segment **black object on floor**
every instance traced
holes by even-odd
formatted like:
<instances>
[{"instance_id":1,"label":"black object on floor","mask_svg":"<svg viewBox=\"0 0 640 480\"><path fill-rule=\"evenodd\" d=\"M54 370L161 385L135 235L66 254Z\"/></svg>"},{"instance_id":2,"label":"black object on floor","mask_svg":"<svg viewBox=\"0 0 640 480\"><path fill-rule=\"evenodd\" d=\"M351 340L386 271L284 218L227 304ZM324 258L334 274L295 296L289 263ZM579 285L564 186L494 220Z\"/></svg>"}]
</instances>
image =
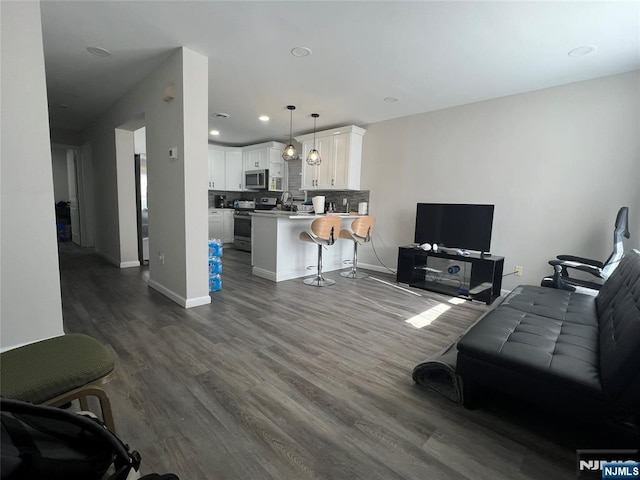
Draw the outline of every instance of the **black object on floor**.
<instances>
[{"instance_id":1,"label":"black object on floor","mask_svg":"<svg viewBox=\"0 0 640 480\"><path fill-rule=\"evenodd\" d=\"M139 453L131 450L97 418L69 412L58 408L33 404L13 399L0 398L1 443L0 477L6 480L118 480L126 480L130 472L139 470L141 459ZM174 474L147 478L161 480L179 480Z\"/></svg>"}]
</instances>

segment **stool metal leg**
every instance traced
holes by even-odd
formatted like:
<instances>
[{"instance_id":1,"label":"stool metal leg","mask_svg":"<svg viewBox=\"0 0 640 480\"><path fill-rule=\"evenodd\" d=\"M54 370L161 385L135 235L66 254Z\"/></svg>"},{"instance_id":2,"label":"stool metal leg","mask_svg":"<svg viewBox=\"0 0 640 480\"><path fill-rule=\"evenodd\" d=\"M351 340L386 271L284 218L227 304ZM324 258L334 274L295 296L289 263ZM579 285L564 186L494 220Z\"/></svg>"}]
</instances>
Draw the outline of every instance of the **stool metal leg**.
<instances>
[{"instance_id":1,"label":"stool metal leg","mask_svg":"<svg viewBox=\"0 0 640 480\"><path fill-rule=\"evenodd\" d=\"M325 279L322 275L322 245L318 245L318 257L317 274L315 277L306 279L302 282L306 284L306 285L320 287L334 285L336 281L329 279Z\"/></svg>"},{"instance_id":2,"label":"stool metal leg","mask_svg":"<svg viewBox=\"0 0 640 480\"><path fill-rule=\"evenodd\" d=\"M350 271L342 272L340 274L342 277L354 279L359 279L368 277L369 275L363 272L357 272L357 254L358 242L354 240L354 251L353 258L352 267Z\"/></svg>"}]
</instances>

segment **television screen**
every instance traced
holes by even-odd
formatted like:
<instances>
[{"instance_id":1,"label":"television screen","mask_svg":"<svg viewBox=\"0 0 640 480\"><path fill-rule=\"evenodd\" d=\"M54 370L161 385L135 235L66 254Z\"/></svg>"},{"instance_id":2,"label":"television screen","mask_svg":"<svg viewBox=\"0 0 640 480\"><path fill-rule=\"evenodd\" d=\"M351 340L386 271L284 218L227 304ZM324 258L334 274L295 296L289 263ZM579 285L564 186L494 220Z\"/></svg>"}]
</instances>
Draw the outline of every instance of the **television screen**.
<instances>
[{"instance_id":1,"label":"television screen","mask_svg":"<svg viewBox=\"0 0 640 480\"><path fill-rule=\"evenodd\" d=\"M415 242L421 244L425 243L434 244L444 247L465 249L483 252L490 252L490 247L494 209L494 205L458 204L418 203L416 213Z\"/></svg>"}]
</instances>

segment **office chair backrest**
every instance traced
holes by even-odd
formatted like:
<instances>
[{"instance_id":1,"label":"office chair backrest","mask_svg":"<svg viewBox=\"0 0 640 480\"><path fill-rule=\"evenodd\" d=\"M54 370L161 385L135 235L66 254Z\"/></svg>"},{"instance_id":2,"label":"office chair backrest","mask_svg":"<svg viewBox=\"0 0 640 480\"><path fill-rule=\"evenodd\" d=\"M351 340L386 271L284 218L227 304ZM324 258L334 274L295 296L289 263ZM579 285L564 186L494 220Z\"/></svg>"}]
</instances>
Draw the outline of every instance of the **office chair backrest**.
<instances>
[{"instance_id":1,"label":"office chair backrest","mask_svg":"<svg viewBox=\"0 0 640 480\"><path fill-rule=\"evenodd\" d=\"M625 206L620 208L617 215L614 232L613 252L605 262L602 270L604 279L608 278L617 267L624 254L623 238L630 238L630 234L628 226L628 214L629 208Z\"/></svg>"}]
</instances>

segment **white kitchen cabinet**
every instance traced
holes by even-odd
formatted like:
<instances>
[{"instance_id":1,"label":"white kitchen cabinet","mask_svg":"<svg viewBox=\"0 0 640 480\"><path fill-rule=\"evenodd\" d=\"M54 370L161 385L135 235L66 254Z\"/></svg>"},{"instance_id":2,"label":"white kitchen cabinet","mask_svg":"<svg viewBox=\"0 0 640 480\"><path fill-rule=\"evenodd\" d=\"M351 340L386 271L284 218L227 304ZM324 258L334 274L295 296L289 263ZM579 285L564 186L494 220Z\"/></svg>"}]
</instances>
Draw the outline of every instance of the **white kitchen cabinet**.
<instances>
[{"instance_id":1,"label":"white kitchen cabinet","mask_svg":"<svg viewBox=\"0 0 640 480\"><path fill-rule=\"evenodd\" d=\"M224 235L223 224L223 209L209 209L208 220L208 224L209 238L213 239L216 238L222 239Z\"/></svg>"},{"instance_id":2,"label":"white kitchen cabinet","mask_svg":"<svg viewBox=\"0 0 640 480\"><path fill-rule=\"evenodd\" d=\"M233 243L234 239L234 222L233 215L234 213L233 209L209 209L209 216L208 220L209 228L209 238L216 238L220 239L225 243Z\"/></svg>"},{"instance_id":3,"label":"white kitchen cabinet","mask_svg":"<svg viewBox=\"0 0 640 480\"><path fill-rule=\"evenodd\" d=\"M282 157L285 145L279 142L271 141L260 144L243 147L243 167L244 171L268 169L269 173L268 185L267 189L270 191L283 191L286 183L286 175L287 171L285 163Z\"/></svg>"},{"instance_id":4,"label":"white kitchen cabinet","mask_svg":"<svg viewBox=\"0 0 640 480\"><path fill-rule=\"evenodd\" d=\"M237 147L226 147L210 144L208 156L209 162L209 190L243 191L242 149Z\"/></svg>"},{"instance_id":5,"label":"white kitchen cabinet","mask_svg":"<svg viewBox=\"0 0 640 480\"><path fill-rule=\"evenodd\" d=\"M268 148L262 148L258 150L243 151L243 166L245 171L267 169L268 167L269 158L268 153L269 153Z\"/></svg>"},{"instance_id":6,"label":"white kitchen cabinet","mask_svg":"<svg viewBox=\"0 0 640 480\"><path fill-rule=\"evenodd\" d=\"M315 133L315 145L320 154L322 161L319 166L310 166L306 164L306 158L314 143L313 134L304 135L295 138L302 144L303 155L302 184L302 190L360 190L361 172L362 142L365 130L356 126L348 126Z\"/></svg>"},{"instance_id":7,"label":"white kitchen cabinet","mask_svg":"<svg viewBox=\"0 0 640 480\"><path fill-rule=\"evenodd\" d=\"M232 209L224 209L223 212L223 233L222 237L223 243L234 243L234 220L233 216L234 212Z\"/></svg>"},{"instance_id":8,"label":"white kitchen cabinet","mask_svg":"<svg viewBox=\"0 0 640 480\"><path fill-rule=\"evenodd\" d=\"M242 191L244 178L243 175L243 166L242 149L240 148L227 147L225 150L225 182L226 186L225 190L230 191Z\"/></svg>"},{"instance_id":9,"label":"white kitchen cabinet","mask_svg":"<svg viewBox=\"0 0 640 480\"><path fill-rule=\"evenodd\" d=\"M209 179L208 190L226 190L226 182L225 178L226 174L225 153L224 148L214 145L209 145L208 154L208 165Z\"/></svg>"}]
</instances>

